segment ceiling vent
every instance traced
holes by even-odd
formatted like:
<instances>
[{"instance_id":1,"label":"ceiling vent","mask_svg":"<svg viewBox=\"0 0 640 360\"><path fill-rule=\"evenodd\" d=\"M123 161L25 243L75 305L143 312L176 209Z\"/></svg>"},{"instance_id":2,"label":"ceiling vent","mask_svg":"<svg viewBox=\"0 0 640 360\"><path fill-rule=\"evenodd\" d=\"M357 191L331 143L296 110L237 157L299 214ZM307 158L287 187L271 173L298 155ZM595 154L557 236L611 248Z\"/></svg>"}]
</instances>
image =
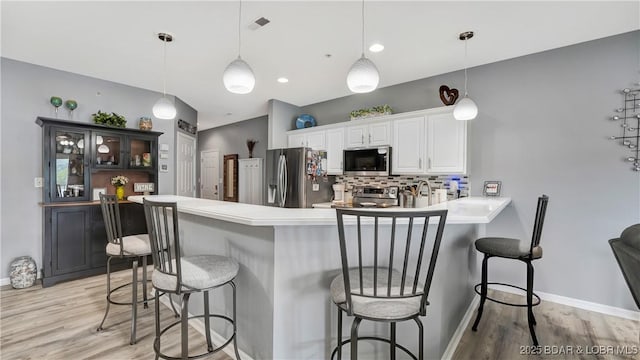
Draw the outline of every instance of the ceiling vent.
<instances>
[{"instance_id":1,"label":"ceiling vent","mask_svg":"<svg viewBox=\"0 0 640 360\"><path fill-rule=\"evenodd\" d=\"M254 22L249 25L250 29L255 30L259 29L270 23L270 20L264 17L261 17L254 20Z\"/></svg>"}]
</instances>

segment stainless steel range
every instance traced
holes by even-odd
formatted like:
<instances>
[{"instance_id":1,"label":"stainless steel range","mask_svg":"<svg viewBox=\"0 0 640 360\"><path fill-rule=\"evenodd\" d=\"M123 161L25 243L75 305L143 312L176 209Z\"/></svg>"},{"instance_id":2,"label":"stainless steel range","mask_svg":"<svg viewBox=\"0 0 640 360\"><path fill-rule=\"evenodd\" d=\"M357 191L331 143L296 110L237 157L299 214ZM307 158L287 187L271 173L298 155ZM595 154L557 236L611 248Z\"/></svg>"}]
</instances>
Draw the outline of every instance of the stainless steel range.
<instances>
[{"instance_id":1,"label":"stainless steel range","mask_svg":"<svg viewBox=\"0 0 640 360\"><path fill-rule=\"evenodd\" d=\"M363 186L359 187L355 187L353 195L353 207L390 207L399 205L399 201L398 197L399 189L397 186L382 187L368 186Z\"/></svg>"}]
</instances>

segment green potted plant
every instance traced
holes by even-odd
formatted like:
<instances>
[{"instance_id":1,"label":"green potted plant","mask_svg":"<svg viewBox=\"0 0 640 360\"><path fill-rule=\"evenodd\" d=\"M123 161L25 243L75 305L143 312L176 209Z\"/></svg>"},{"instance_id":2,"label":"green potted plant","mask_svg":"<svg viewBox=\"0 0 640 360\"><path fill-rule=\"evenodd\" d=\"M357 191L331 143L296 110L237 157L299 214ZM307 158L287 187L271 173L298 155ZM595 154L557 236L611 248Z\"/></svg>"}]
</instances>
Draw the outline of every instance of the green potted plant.
<instances>
[{"instance_id":1,"label":"green potted plant","mask_svg":"<svg viewBox=\"0 0 640 360\"><path fill-rule=\"evenodd\" d=\"M110 113L112 114L101 112L100 110L96 113L92 114L92 117L95 124L103 125L121 128L126 128L126 121L125 117L114 112Z\"/></svg>"}]
</instances>

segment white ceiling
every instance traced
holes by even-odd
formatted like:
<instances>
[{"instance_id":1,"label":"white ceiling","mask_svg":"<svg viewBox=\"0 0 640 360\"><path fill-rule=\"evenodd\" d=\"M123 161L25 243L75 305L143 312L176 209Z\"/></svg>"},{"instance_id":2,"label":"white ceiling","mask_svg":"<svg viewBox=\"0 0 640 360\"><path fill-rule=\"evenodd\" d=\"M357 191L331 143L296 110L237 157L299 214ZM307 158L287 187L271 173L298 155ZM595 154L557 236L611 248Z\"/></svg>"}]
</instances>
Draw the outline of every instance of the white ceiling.
<instances>
[{"instance_id":1,"label":"white ceiling","mask_svg":"<svg viewBox=\"0 0 640 360\"><path fill-rule=\"evenodd\" d=\"M231 94L223 87L222 74L227 64L237 57L237 1L121 1L74 1L70 2L50 1L6 1L2 2L1 56L18 60L162 92L162 44L154 34L168 31L176 39L167 46L167 92L177 96L199 111L199 129L206 129L267 114L267 100L273 98L301 106L349 95L345 77L351 64L360 57L360 1L243 1L242 32L242 56L252 67L257 79L254 91L246 95ZM640 7L638 1L570 1L566 2L482 1L367 1L365 5L366 19L366 43L381 42L385 47L384 52L366 54L378 66L383 87L464 68L464 44L456 38L461 31L472 30L477 34L468 44L470 67L640 29ZM272 21L264 27L253 31L249 25L262 15ZM275 80L282 75L290 79L289 84L280 84Z\"/></svg>"}]
</instances>

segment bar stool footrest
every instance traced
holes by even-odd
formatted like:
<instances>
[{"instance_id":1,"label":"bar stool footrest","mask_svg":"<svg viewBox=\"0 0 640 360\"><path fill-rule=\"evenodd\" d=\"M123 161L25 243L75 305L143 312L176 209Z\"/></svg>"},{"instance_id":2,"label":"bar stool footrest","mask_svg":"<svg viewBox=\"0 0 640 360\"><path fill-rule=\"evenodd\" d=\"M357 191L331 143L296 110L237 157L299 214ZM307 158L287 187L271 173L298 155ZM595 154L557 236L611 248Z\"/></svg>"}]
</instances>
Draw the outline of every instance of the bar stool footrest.
<instances>
[{"instance_id":1,"label":"bar stool footrest","mask_svg":"<svg viewBox=\"0 0 640 360\"><path fill-rule=\"evenodd\" d=\"M492 298L487 295L486 299L500 304L505 305L519 307L528 307L528 304L519 304L506 302ZM495 282L488 282L487 285L498 285L505 286L518 289L524 291L526 297L526 289L515 285L503 283ZM533 297L538 301L533 301L532 306L536 306L540 304L541 301L539 296L533 291ZM482 282L475 285L474 290L478 295L482 295L480 289L478 288L482 286Z\"/></svg>"},{"instance_id":2,"label":"bar stool footrest","mask_svg":"<svg viewBox=\"0 0 640 360\"><path fill-rule=\"evenodd\" d=\"M368 340L381 341L390 344L391 342L389 339L371 336L367 336L363 337L357 337L358 341L361 340ZM409 355L412 359L417 360L417 357L413 354L405 347L396 343L396 347L404 352ZM332 352L331 355L330 359L334 360L333 359L336 354L338 349L337 345ZM341 342L340 345L344 345L350 343L351 339L350 338Z\"/></svg>"},{"instance_id":3,"label":"bar stool footrest","mask_svg":"<svg viewBox=\"0 0 640 360\"><path fill-rule=\"evenodd\" d=\"M235 330L234 333L221 345L217 347L213 348L213 350L197 355L192 356L188 356L187 359L197 359L205 357L210 355L221 350L233 341L236 335ZM169 360L180 360L184 358L180 357L172 357L160 352L158 345L159 338L154 339L153 347L156 355L161 358ZM212 318L219 318L225 320L232 325L235 325L232 319L224 315L214 314L210 314L209 317ZM173 327L181 323L181 319L174 322L166 327L160 331L160 337L167 331ZM206 316L203 314L201 315L197 315L189 316L188 320L199 318L203 318Z\"/></svg>"}]
</instances>

